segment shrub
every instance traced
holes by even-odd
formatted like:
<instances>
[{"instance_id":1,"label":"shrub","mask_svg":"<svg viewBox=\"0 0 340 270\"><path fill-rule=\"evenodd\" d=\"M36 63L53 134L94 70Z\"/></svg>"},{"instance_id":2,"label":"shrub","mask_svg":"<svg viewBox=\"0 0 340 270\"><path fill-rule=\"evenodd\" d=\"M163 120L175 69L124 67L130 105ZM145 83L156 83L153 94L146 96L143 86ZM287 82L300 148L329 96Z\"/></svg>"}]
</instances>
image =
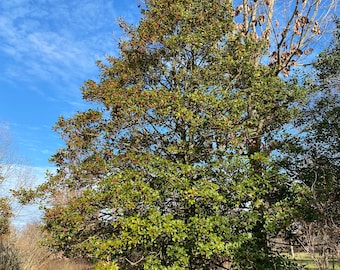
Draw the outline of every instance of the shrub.
<instances>
[{"instance_id":1,"label":"shrub","mask_svg":"<svg viewBox=\"0 0 340 270\"><path fill-rule=\"evenodd\" d=\"M13 245L8 242L4 240L0 240L0 270L21 270L19 257L18 256L16 251Z\"/></svg>"}]
</instances>

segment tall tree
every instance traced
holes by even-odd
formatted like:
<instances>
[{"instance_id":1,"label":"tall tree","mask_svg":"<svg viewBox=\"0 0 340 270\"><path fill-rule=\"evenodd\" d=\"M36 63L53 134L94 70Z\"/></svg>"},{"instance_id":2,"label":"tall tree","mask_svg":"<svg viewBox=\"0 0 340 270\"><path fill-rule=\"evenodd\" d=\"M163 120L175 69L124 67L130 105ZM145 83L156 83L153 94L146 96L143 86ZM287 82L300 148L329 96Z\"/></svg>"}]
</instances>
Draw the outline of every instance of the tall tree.
<instances>
[{"instance_id":1,"label":"tall tree","mask_svg":"<svg viewBox=\"0 0 340 270\"><path fill-rule=\"evenodd\" d=\"M93 261L111 264L115 263L124 269L226 269L288 269L284 262L275 257L267 242L269 236L289 226L293 191L286 178L272 162L272 152L278 148L276 141L284 125L295 116L297 103L305 97L306 90L296 84L296 80L282 79L281 73L289 77L289 69L303 53L301 48L309 46L307 40L319 32L312 27L319 2L299 1L282 32L273 27L274 1L245 1L239 6L225 0L149 0L142 11L143 17L137 27L120 22L128 38L119 42L120 56L108 58L106 63L99 62L100 81L86 81L82 90L84 99L96 104L98 108L77 113L71 119L60 118L55 128L67 144L51 158L59 170L36 190L23 192L27 199L36 196L46 198L51 203L45 208L44 225L48 244L70 256L84 256ZM269 36L277 37L273 44ZM242 11L242 19L237 18Z\"/></svg>"}]
</instances>

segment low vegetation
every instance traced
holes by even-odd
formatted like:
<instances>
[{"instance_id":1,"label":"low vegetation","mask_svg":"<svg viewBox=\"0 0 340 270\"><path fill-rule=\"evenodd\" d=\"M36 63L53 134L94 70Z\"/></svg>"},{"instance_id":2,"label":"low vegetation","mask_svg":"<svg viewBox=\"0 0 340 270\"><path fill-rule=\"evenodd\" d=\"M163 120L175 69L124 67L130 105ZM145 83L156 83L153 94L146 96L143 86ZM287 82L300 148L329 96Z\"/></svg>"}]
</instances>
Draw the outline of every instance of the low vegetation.
<instances>
[{"instance_id":1,"label":"low vegetation","mask_svg":"<svg viewBox=\"0 0 340 270\"><path fill-rule=\"evenodd\" d=\"M23 230L19 231L13 230L10 236L0 242L0 270L78 270L87 270L94 269L92 265L80 259L74 260L63 257L60 253L52 252L47 246L43 245L43 235L38 224L28 224Z\"/></svg>"},{"instance_id":2,"label":"low vegetation","mask_svg":"<svg viewBox=\"0 0 340 270\"><path fill-rule=\"evenodd\" d=\"M336 254L329 254L327 263L324 259L320 254L314 254L303 252L297 252L294 257L289 254L287 256L290 260L307 269L312 270L326 269L333 270L340 270L340 257ZM324 262L322 263L320 265L320 262Z\"/></svg>"}]
</instances>

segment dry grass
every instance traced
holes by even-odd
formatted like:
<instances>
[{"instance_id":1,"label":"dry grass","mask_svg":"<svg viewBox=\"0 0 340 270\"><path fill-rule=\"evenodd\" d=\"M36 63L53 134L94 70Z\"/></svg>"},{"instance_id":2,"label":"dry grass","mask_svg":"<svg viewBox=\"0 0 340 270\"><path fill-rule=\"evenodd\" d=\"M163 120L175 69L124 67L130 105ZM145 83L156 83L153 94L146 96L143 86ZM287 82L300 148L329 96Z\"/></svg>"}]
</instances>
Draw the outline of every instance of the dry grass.
<instances>
[{"instance_id":1,"label":"dry grass","mask_svg":"<svg viewBox=\"0 0 340 270\"><path fill-rule=\"evenodd\" d=\"M16 248L21 262L21 266L22 270L39 270L43 269L48 270L89 270L94 268L90 265L83 261L77 261L68 259L61 256L57 254L53 253L45 246L41 245L42 237L41 231L39 229L37 224L29 224L24 230L17 233L16 237L14 237L12 241L13 241Z\"/></svg>"},{"instance_id":2,"label":"dry grass","mask_svg":"<svg viewBox=\"0 0 340 270\"><path fill-rule=\"evenodd\" d=\"M94 268L93 267L85 263L79 261L79 262L69 260L65 259L59 259L55 260L51 259L45 266L43 269L50 270L91 270ZM38 268L32 268L32 270L38 270Z\"/></svg>"}]
</instances>

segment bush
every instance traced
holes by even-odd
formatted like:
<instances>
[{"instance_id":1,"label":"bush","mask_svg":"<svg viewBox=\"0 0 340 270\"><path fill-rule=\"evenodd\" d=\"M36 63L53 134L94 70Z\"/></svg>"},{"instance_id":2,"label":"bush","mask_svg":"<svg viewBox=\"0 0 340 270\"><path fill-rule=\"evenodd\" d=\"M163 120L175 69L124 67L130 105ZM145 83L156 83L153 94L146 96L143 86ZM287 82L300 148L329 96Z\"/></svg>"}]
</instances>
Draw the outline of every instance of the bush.
<instances>
[{"instance_id":1,"label":"bush","mask_svg":"<svg viewBox=\"0 0 340 270\"><path fill-rule=\"evenodd\" d=\"M17 254L18 254L12 244L3 240L0 240L0 270L21 270L20 263L20 261Z\"/></svg>"}]
</instances>

